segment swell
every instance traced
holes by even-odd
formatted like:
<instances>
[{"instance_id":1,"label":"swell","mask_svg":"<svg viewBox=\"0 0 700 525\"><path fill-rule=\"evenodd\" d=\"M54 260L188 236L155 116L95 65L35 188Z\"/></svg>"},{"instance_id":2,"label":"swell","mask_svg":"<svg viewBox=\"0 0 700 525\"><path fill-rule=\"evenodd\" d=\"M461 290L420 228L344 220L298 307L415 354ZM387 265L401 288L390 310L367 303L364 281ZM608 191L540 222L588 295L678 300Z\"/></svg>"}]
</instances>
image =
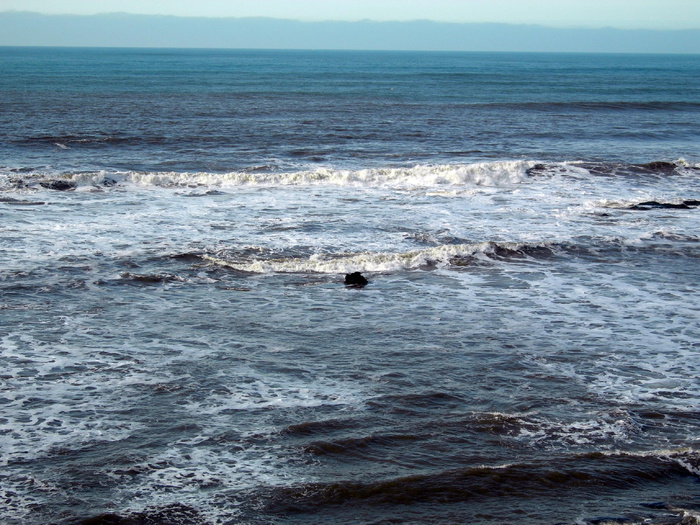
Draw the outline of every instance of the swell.
<instances>
[{"instance_id":1,"label":"swell","mask_svg":"<svg viewBox=\"0 0 700 525\"><path fill-rule=\"evenodd\" d=\"M292 441L307 453L316 456L325 456L329 461L386 463L428 467L435 469L493 462L493 447L520 450L524 455L536 450L546 450L550 453L571 451L574 444L586 451L614 451L637 442L642 433L660 429L679 416L671 412L662 414L613 410L599 413L588 419L569 420L536 413L525 414L496 412L484 412L458 413L468 400L438 392L405 396L388 396L366 402L371 412L393 415L398 418L391 427L380 430L362 420L332 420L311 421L288 427L279 434Z\"/></svg>"},{"instance_id":2,"label":"swell","mask_svg":"<svg viewBox=\"0 0 700 525\"><path fill-rule=\"evenodd\" d=\"M280 186L309 186L320 185L362 187L427 187L451 185L499 186L516 184L526 181L527 171L535 165L535 161L497 161L465 164L419 165L408 167L391 167L354 170L323 167L312 170L289 172L265 172L256 168L226 173L212 172L98 172L54 174L37 171L26 172L21 169L6 169L4 185L18 187L47 187L60 181L61 185L80 186L112 186L116 184L168 188L197 187Z\"/></svg>"},{"instance_id":3,"label":"swell","mask_svg":"<svg viewBox=\"0 0 700 525\"><path fill-rule=\"evenodd\" d=\"M65 525L184 525L210 525L211 521L207 520L197 509L181 504L178 503L160 507L152 507L140 512L133 513L126 516L111 513L103 514L87 518L65 522Z\"/></svg>"},{"instance_id":4,"label":"swell","mask_svg":"<svg viewBox=\"0 0 700 525\"><path fill-rule=\"evenodd\" d=\"M700 258L700 237L659 230L637 239L581 237L575 242L488 242L439 244L402 252L311 253L308 249L271 250L255 246L245 246L214 251L172 252L150 255L148 259L137 263L130 259L117 258L98 262L88 258L68 263L60 261L37 270L37 274L17 273L2 286L7 292L14 287L38 289L47 285L49 279L54 287L77 282L103 285L125 283L148 285L166 283L210 283L213 277L202 277L199 273L203 267L219 272L233 271L243 274L293 274L335 276L357 272L375 274L409 271L459 270L497 265L555 263L570 260L606 260L610 262L633 255L644 257L682 257L692 259ZM0 206L47 205L42 202L0 199ZM640 205L624 205L608 203L599 206L628 210L647 209ZM681 208L695 210L694 205Z\"/></svg>"},{"instance_id":5,"label":"swell","mask_svg":"<svg viewBox=\"0 0 700 525\"><path fill-rule=\"evenodd\" d=\"M445 244L403 252L372 252L315 254L307 256L283 256L261 253L252 253L248 250L200 255L206 263L244 273L257 274L284 273L313 274L345 274L357 272L382 273L386 272L446 269L456 270L461 268L502 263L517 263L578 258L598 260L602 257L614 260L626 254L686 256L694 258L699 256L698 249L700 238L657 231L643 239L637 239L632 242L623 238L580 238L577 243L569 242L487 242L459 244ZM647 209L642 207L632 207L627 209Z\"/></svg>"},{"instance_id":6,"label":"swell","mask_svg":"<svg viewBox=\"0 0 700 525\"><path fill-rule=\"evenodd\" d=\"M248 186L272 187L285 186L324 186L413 189L467 186L506 187L528 182L532 183L553 176L589 177L594 176L623 176L642 177L649 176L698 175L700 166L680 159L675 161L658 161L641 164L620 163L566 162L544 162L533 160L511 160L450 164L419 164L407 167L391 167L359 169L347 169L328 167L289 172L269 171L272 166L255 166L231 172L174 172L106 171L58 173L44 167L7 167L0 169L0 189L39 189L70 190L82 186L111 187L116 185L138 187L181 188L205 187L222 188Z\"/></svg>"},{"instance_id":7,"label":"swell","mask_svg":"<svg viewBox=\"0 0 700 525\"><path fill-rule=\"evenodd\" d=\"M406 270L426 270L450 266L466 266L496 260L523 259L531 257L548 257L553 255L553 248L547 243L538 244L482 242L483 243L443 245L400 253L380 252L369 252L345 254L318 254L307 257L296 257L265 259L240 258L223 256L203 255L204 260L212 264L247 273L312 273L339 274L357 272L388 272Z\"/></svg>"},{"instance_id":8,"label":"swell","mask_svg":"<svg viewBox=\"0 0 700 525\"><path fill-rule=\"evenodd\" d=\"M167 139L163 137L135 136L116 135L105 133L97 133L93 134L56 134L36 135L8 141L19 146L31 146L37 144L53 145L62 148L69 148L74 146L89 147L141 145L154 145L166 143Z\"/></svg>"},{"instance_id":9,"label":"swell","mask_svg":"<svg viewBox=\"0 0 700 525\"><path fill-rule=\"evenodd\" d=\"M638 111L653 112L700 112L700 103L688 101L634 101L613 100L609 101L549 102L509 103L472 104L463 106L471 108L477 107L492 108L520 111L532 111L545 112L556 111L579 112L594 112L627 111L634 112Z\"/></svg>"},{"instance_id":10,"label":"swell","mask_svg":"<svg viewBox=\"0 0 700 525\"><path fill-rule=\"evenodd\" d=\"M576 523L600 524L607 523L634 523L683 524L696 523L693 512L687 512L664 501L645 501L640 498L650 494L642 488L655 487L662 491L669 483L691 479L697 476L682 464L689 456L695 459L695 452L687 451L654 451L636 454L617 453L611 454L593 453L552 458L548 460L513 463L495 466L476 466L395 478L375 480L304 483L282 486L265 487L226 496L229 501L241 503L238 523L276 523L281 521L311 523L386 523L405 522L410 515L418 523L455 523L455 516L475 515L471 522L500 523L505 521L489 515L496 506L511 518L520 514L519 523L554 523L545 517L559 516L559 523L564 523L566 506L557 512L555 502L571 497L586 497L596 501L602 493L640 490L638 507L649 517L576 519ZM149 524L196 524L220 523L220 519L209 520L205 513L185 504L175 503L121 515L111 513L64 521L64 525ZM528 508L528 501L533 506L529 516L518 509ZM459 509L460 504L467 505L466 510L450 512L451 508ZM553 509L542 508L543 502L551 502Z\"/></svg>"},{"instance_id":11,"label":"swell","mask_svg":"<svg viewBox=\"0 0 700 525\"><path fill-rule=\"evenodd\" d=\"M530 499L565 495L574 492L594 496L604 490L626 490L656 482L661 486L672 480L697 476L696 468L688 467L688 462L697 464L697 454L691 451L659 451L646 453L629 454L621 452L608 454L594 453L550 458L546 460L506 464L497 466L477 466L382 480L313 483L275 489L269 496L267 511L277 514L317 511L321 507L358 504L373 506L433 503L445 504L503 498L517 498Z\"/></svg>"},{"instance_id":12,"label":"swell","mask_svg":"<svg viewBox=\"0 0 700 525\"><path fill-rule=\"evenodd\" d=\"M668 161L656 161L638 164L632 163L620 163L590 162L580 161L568 163L536 163L526 170L527 176L557 175L592 176L630 176L635 177L642 176L663 176L697 174L700 170L700 165L688 163L684 158L672 162Z\"/></svg>"}]
</instances>

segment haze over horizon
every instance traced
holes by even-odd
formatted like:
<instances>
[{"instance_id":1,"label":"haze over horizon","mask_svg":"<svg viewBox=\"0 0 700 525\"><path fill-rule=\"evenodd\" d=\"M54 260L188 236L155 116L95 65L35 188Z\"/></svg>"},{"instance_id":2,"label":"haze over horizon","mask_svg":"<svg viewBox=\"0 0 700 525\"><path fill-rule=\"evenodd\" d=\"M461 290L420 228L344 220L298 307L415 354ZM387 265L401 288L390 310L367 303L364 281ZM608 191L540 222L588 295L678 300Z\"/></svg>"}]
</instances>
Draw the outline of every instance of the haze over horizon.
<instances>
[{"instance_id":1,"label":"haze over horizon","mask_svg":"<svg viewBox=\"0 0 700 525\"><path fill-rule=\"evenodd\" d=\"M0 13L0 46L179 48L343 50L428 51L549 52L638 53L700 54L700 30L642 30L603 28L560 28L535 25L496 23L456 23L421 20L407 21L352 21L306 22L287 19L254 17L242 18L186 17L170 15L154 15L117 13L96 15L55 15L9 11Z\"/></svg>"},{"instance_id":2,"label":"haze over horizon","mask_svg":"<svg viewBox=\"0 0 700 525\"><path fill-rule=\"evenodd\" d=\"M435 0L428 2L421 0L201 0L195 3L188 0L92 0L88 2L81 0L0 0L0 12L13 10L45 14L86 15L117 13L187 17L234 18L259 17L277 18L310 22L373 20L378 22L427 20L454 23L492 23L536 25L563 28L602 28L667 30L700 29L700 2L695 0Z\"/></svg>"}]
</instances>

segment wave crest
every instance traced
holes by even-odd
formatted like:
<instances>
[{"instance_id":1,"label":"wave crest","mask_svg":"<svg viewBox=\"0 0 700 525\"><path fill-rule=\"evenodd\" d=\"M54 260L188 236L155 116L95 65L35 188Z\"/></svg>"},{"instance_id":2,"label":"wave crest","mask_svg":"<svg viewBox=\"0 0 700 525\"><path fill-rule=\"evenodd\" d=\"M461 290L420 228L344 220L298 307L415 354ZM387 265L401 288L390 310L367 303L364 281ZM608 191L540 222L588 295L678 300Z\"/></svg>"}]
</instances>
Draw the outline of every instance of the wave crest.
<instances>
[{"instance_id":1,"label":"wave crest","mask_svg":"<svg viewBox=\"0 0 700 525\"><path fill-rule=\"evenodd\" d=\"M157 186L216 186L220 187L248 185L275 186L295 186L318 185L372 187L428 187L444 185L465 185L498 186L522 183L527 176L527 170L535 163L526 161L501 161L497 162L456 165L418 165L406 168L372 168L357 170L349 170L326 168L319 168L315 170L284 173L267 173L233 172L224 174L202 173L161 173L129 174L127 180L133 183Z\"/></svg>"},{"instance_id":2,"label":"wave crest","mask_svg":"<svg viewBox=\"0 0 700 525\"><path fill-rule=\"evenodd\" d=\"M112 186L116 183L168 188L201 187L277 186L298 186L321 185L355 187L374 187L419 188L450 185L501 186L522 183L528 176L528 172L536 163L532 161L496 161L466 164L446 165L417 165L410 167L391 167L354 170L320 167L314 170L287 172L236 171L227 173L193 172L100 172L65 174L55 176L39 173L12 175L10 182L20 181L26 185L42 185L53 179L76 185Z\"/></svg>"},{"instance_id":3,"label":"wave crest","mask_svg":"<svg viewBox=\"0 0 700 525\"><path fill-rule=\"evenodd\" d=\"M399 253L375 252L367 252L351 254L317 254L304 258L296 257L269 259L239 259L204 255L203 258L210 263L246 273L306 273L343 274L355 272L388 272L406 270L428 269L451 266L466 266L482 259L507 258L522 258L542 250L550 251L546 243L538 244L481 242L483 243L445 245Z\"/></svg>"}]
</instances>

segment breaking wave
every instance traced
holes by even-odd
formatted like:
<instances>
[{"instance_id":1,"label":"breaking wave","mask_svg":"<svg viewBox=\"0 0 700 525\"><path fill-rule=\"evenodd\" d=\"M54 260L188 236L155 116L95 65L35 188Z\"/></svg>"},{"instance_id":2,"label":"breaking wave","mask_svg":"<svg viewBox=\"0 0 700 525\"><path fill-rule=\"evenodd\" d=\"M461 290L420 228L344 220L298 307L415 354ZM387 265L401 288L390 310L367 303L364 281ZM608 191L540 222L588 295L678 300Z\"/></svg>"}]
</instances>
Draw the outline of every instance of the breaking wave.
<instances>
[{"instance_id":1,"label":"breaking wave","mask_svg":"<svg viewBox=\"0 0 700 525\"><path fill-rule=\"evenodd\" d=\"M614 258L626 253L648 254L663 253L669 249L676 253L682 253L695 258L697 238L693 237L673 235L657 232L646 237L634 240L621 238L589 238L587 243L578 243L547 241L533 242L499 242L489 241L474 243L444 244L402 252L318 253L308 255L292 251L285 254L249 247L237 250L198 254L198 258L209 264L249 274L346 274L355 272L384 273L403 271L446 269L483 265L492 265L497 262L540 261L560 257L580 257L597 259L603 254ZM669 239L688 243L686 247L653 242L660 239Z\"/></svg>"},{"instance_id":2,"label":"breaking wave","mask_svg":"<svg viewBox=\"0 0 700 525\"><path fill-rule=\"evenodd\" d=\"M405 270L430 269L448 266L465 266L483 260L491 260L495 258L522 258L542 253L551 254L551 248L545 243L540 244L483 242L471 244L441 245L429 248L398 253L378 252L368 252L351 254L316 254L309 257L291 257L268 259L233 258L206 255L202 257L210 263L248 273L310 273L341 274L359 271L372 272L387 272Z\"/></svg>"},{"instance_id":3,"label":"breaking wave","mask_svg":"<svg viewBox=\"0 0 700 525\"><path fill-rule=\"evenodd\" d=\"M102 171L73 173L54 173L44 168L0 168L0 188L9 189L41 188L64 191L87 187L129 186L167 188L230 188L246 186L270 187L281 186L314 186L369 187L405 189L456 186L506 187L545 177L565 175L576 178L595 176L643 176L698 175L700 165L679 159L673 162L660 161L643 164L616 164L583 162L579 161L546 163L533 160L508 160L459 164L421 164L408 167L380 167L355 170L327 167L289 172L268 171L254 169L226 172L178 172Z\"/></svg>"},{"instance_id":4,"label":"breaking wave","mask_svg":"<svg viewBox=\"0 0 700 525\"><path fill-rule=\"evenodd\" d=\"M197 173L177 172L118 172L108 173L104 171L53 176L36 172L28 174L8 173L6 184L29 186L41 186L51 189L67 189L71 186L112 186L116 184L128 184L166 188L199 187L278 186L295 186L318 185L361 187L427 187L445 185L503 186L521 183L527 178L527 171L536 165L535 161L500 161L453 165L418 165L411 167L372 168L357 170L325 168L293 172L279 172L237 171L226 173L201 172ZM51 188L51 183L60 180L63 184L62 188Z\"/></svg>"}]
</instances>

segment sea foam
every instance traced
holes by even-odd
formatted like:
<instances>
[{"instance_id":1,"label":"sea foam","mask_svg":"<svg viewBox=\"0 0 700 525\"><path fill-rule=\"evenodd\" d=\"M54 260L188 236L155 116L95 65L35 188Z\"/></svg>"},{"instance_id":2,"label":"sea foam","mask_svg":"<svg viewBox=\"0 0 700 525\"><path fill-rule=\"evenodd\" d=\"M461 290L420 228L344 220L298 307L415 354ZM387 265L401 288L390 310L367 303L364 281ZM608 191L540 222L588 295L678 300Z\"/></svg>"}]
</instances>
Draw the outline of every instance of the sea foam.
<instances>
[{"instance_id":1,"label":"sea foam","mask_svg":"<svg viewBox=\"0 0 700 525\"><path fill-rule=\"evenodd\" d=\"M354 170L325 167L293 172L271 172L267 173L236 171L226 173L206 172L142 172L138 171L112 172L105 171L54 175L39 172L17 176L5 176L4 184L45 185L47 181L60 180L80 186L112 186L116 184L130 184L149 187L179 188L186 187L288 186L323 185L333 186L418 188L451 185L501 186L521 183L527 179L527 170L537 163L533 161L498 161L465 164L417 165L410 167L391 167Z\"/></svg>"},{"instance_id":2,"label":"sea foam","mask_svg":"<svg viewBox=\"0 0 700 525\"><path fill-rule=\"evenodd\" d=\"M484 242L469 244L442 245L419 250L398 253L382 252L369 252L353 254L316 254L306 258L282 258L262 260L258 259L235 260L205 254L203 258L210 263L249 273L317 273L338 274L356 272L385 272L434 268L452 265L460 266L465 264L471 259L486 258L497 255L523 255L523 250L529 248L546 247L545 242L540 246L530 245L523 243L505 243Z\"/></svg>"}]
</instances>

